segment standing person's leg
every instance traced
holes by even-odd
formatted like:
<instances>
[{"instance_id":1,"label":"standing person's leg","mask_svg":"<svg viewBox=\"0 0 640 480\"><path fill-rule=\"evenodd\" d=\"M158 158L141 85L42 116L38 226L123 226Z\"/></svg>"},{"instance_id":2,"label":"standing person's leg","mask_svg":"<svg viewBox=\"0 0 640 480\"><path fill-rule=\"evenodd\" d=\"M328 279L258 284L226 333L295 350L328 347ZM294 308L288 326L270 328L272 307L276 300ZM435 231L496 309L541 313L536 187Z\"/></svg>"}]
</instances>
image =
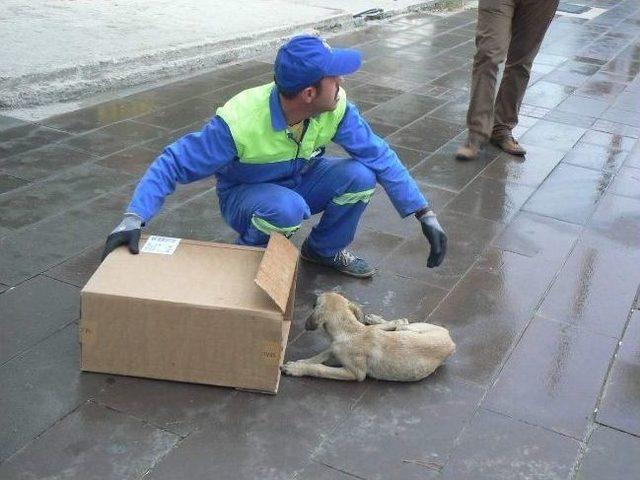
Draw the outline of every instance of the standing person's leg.
<instances>
[{"instance_id":1,"label":"standing person's leg","mask_svg":"<svg viewBox=\"0 0 640 480\"><path fill-rule=\"evenodd\" d=\"M501 148L509 153L523 155L527 152L513 139L511 132L518 122L518 113L529 82L531 67L558 6L560 0L518 0L514 14L512 25L512 36L509 48L504 72L496 100L495 117L492 134L492 141Z\"/></svg>"},{"instance_id":2,"label":"standing person's leg","mask_svg":"<svg viewBox=\"0 0 640 480\"><path fill-rule=\"evenodd\" d=\"M305 200L309 206L312 214L324 211L320 220L304 243L301 253L304 259L335 268L347 274L359 277L370 277L376 272L367 262L344 250L353 241L359 220L375 190L376 178L374 172L361 163L351 159L327 158L319 158L311 168L303 175L301 184L296 190Z\"/></svg>"},{"instance_id":3,"label":"standing person's leg","mask_svg":"<svg viewBox=\"0 0 640 480\"><path fill-rule=\"evenodd\" d=\"M310 217L309 207L301 196L291 189L273 184L262 183L240 185L227 191L220 198L221 211L224 219L239 235L236 243L244 245L261 246L266 246L270 233L276 232L289 236L299 228L303 220Z\"/></svg>"},{"instance_id":4,"label":"standing person's leg","mask_svg":"<svg viewBox=\"0 0 640 480\"><path fill-rule=\"evenodd\" d=\"M463 160L470 160L476 157L481 146L489 140L493 123L495 91L499 66L505 59L508 47L511 29L511 24L514 7L514 0L479 0L476 36L476 50L472 73L469 105L467 115L467 125L469 132L467 142L456 152L456 157Z\"/></svg>"}]
</instances>

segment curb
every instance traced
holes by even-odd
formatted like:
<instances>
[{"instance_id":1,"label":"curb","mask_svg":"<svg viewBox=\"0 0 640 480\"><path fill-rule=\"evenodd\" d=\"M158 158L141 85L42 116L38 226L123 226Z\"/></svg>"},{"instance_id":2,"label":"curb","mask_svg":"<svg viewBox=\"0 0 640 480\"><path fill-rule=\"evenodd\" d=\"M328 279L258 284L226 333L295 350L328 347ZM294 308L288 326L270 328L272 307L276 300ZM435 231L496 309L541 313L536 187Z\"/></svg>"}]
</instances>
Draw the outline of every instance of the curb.
<instances>
[{"instance_id":1,"label":"curb","mask_svg":"<svg viewBox=\"0 0 640 480\"><path fill-rule=\"evenodd\" d=\"M304 30L322 34L333 34L353 30L366 24L365 17L356 18L350 13L344 13L315 22L275 28L248 35L199 44L190 44L164 49L148 54L94 62L43 73L13 77L0 78L0 110L26 108L76 100L81 98L116 90L140 86L172 78L193 75L227 64L256 57L276 48L292 34ZM463 0L428 0L401 9L385 11L375 19L386 19L412 12L444 10L461 7L467 2Z\"/></svg>"}]
</instances>

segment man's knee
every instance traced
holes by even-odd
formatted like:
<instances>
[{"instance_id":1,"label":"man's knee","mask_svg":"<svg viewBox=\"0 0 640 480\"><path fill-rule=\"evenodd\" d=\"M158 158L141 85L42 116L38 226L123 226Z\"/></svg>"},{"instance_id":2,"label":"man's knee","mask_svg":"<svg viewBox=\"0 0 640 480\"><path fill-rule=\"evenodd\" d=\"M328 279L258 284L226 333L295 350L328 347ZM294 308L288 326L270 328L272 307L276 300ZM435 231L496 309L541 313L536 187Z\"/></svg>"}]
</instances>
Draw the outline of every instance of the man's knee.
<instances>
[{"instance_id":1,"label":"man's knee","mask_svg":"<svg viewBox=\"0 0 640 480\"><path fill-rule=\"evenodd\" d=\"M376 181L376 176L374 172L362 163L355 161L349 161L345 163L341 173L347 185L346 190L333 198L334 203L339 205L355 203L360 201L367 203L373 194L375 189Z\"/></svg>"},{"instance_id":2,"label":"man's knee","mask_svg":"<svg viewBox=\"0 0 640 480\"><path fill-rule=\"evenodd\" d=\"M289 194L285 196L277 196L273 198L266 204L259 207L252 215L251 222L255 228L266 234L270 234L274 232L280 233L289 236L294 233L300 227L303 220L310 217L310 211L309 207L303 198L294 192L288 192Z\"/></svg>"},{"instance_id":3,"label":"man's knee","mask_svg":"<svg viewBox=\"0 0 640 480\"><path fill-rule=\"evenodd\" d=\"M477 69L483 67L497 70L500 64L505 61L507 52L506 45L504 46L499 45L492 42L479 42L478 44L476 53L474 57L474 65Z\"/></svg>"}]
</instances>

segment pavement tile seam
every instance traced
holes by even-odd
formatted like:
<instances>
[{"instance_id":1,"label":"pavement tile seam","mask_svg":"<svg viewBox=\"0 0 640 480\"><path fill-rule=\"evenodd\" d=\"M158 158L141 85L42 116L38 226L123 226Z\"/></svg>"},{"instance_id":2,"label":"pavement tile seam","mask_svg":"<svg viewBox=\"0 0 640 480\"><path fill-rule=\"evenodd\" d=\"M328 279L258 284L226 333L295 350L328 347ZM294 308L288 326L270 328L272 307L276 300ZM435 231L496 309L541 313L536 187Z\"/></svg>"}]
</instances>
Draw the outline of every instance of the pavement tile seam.
<instances>
[{"instance_id":1,"label":"pavement tile seam","mask_svg":"<svg viewBox=\"0 0 640 480\"><path fill-rule=\"evenodd\" d=\"M640 435L638 435L635 433L626 431L618 427L609 425L605 423L603 423L599 421L595 421L593 425L597 425L609 428L616 431L640 439Z\"/></svg>"},{"instance_id":2,"label":"pavement tile seam","mask_svg":"<svg viewBox=\"0 0 640 480\"><path fill-rule=\"evenodd\" d=\"M487 406L482 406L477 410L485 410L499 415L520 423L538 428L566 438L571 440L582 445L584 442L584 440L578 439L566 434L562 433L541 425L515 417L493 409Z\"/></svg>"},{"instance_id":3,"label":"pavement tile seam","mask_svg":"<svg viewBox=\"0 0 640 480\"><path fill-rule=\"evenodd\" d=\"M572 480L576 478L577 472L579 471L586 454L592 437L597 427L597 423L591 420L587 424L585 430L585 434L582 441L580 442L580 446L575 459L570 473L568 478Z\"/></svg>"},{"instance_id":4,"label":"pavement tile seam","mask_svg":"<svg viewBox=\"0 0 640 480\"><path fill-rule=\"evenodd\" d=\"M178 436L182 440L186 439L191 433L185 435L162 426L154 423L150 421L134 415L124 410L118 409L99 401L98 399L89 398L86 403L89 403L100 406L106 409L117 413L133 419L138 422L142 423L149 426L154 429L160 430L170 434Z\"/></svg>"},{"instance_id":5,"label":"pavement tile seam","mask_svg":"<svg viewBox=\"0 0 640 480\"><path fill-rule=\"evenodd\" d=\"M75 204L60 212L47 216L29 224L13 229L9 234L17 234L27 229L34 228L40 224L49 221L54 218L63 216L70 210L79 209L96 201L101 199L106 198L115 193L125 189L137 182L137 177L131 174L119 172L123 175L130 177L130 181L111 190L103 194ZM60 173L50 177L33 182L14 190L7 192L13 194L17 191L33 187L51 180L63 175L67 174L69 170L65 170ZM101 168L115 172L114 169L100 165Z\"/></svg>"},{"instance_id":6,"label":"pavement tile seam","mask_svg":"<svg viewBox=\"0 0 640 480\"><path fill-rule=\"evenodd\" d=\"M347 476L347 477L354 478L360 480L368 480L364 477L362 477L345 470L339 468L318 460L313 460L312 458L311 462L316 464L321 465L335 471ZM298 476L299 472L295 472L290 478L290 480L305 480Z\"/></svg>"},{"instance_id":7,"label":"pavement tile seam","mask_svg":"<svg viewBox=\"0 0 640 480\"><path fill-rule=\"evenodd\" d=\"M72 324L78 322L79 317L66 323L55 330L45 337L41 338L40 340L26 348L18 352L4 362L0 364L0 369L4 367L13 361L15 361L21 357L28 354L31 351L36 348L41 344L71 325ZM7 291L0 293L1 296ZM51 278L53 280L59 280ZM74 285L70 285L76 288Z\"/></svg>"},{"instance_id":8,"label":"pavement tile seam","mask_svg":"<svg viewBox=\"0 0 640 480\"><path fill-rule=\"evenodd\" d=\"M562 320L558 319L540 312L536 310L535 315L537 317L573 330L577 330L578 332L583 331L597 336L604 337L616 340L620 339L614 335L603 333L599 331L580 325L579 325Z\"/></svg>"},{"instance_id":9,"label":"pavement tile seam","mask_svg":"<svg viewBox=\"0 0 640 480\"><path fill-rule=\"evenodd\" d=\"M21 152L11 155L4 157L0 160L0 167L4 164L8 163L7 160L13 160L17 157L23 155L27 153L31 154L51 148L52 146L57 144L61 142L51 142L37 148L32 149L25 152ZM65 147L78 153L86 155L94 159L103 158L99 156L90 152L87 152L70 145L65 145ZM73 137L67 137L63 140L66 140Z\"/></svg>"},{"instance_id":10,"label":"pavement tile seam","mask_svg":"<svg viewBox=\"0 0 640 480\"><path fill-rule=\"evenodd\" d=\"M90 399L85 399L80 401L72 408L67 412L58 418L52 423L41 431L35 435L28 441L14 452L0 462L0 464L6 463L13 458L36 442L40 438L52 428L62 422L68 417L73 414L85 405L89 403Z\"/></svg>"}]
</instances>

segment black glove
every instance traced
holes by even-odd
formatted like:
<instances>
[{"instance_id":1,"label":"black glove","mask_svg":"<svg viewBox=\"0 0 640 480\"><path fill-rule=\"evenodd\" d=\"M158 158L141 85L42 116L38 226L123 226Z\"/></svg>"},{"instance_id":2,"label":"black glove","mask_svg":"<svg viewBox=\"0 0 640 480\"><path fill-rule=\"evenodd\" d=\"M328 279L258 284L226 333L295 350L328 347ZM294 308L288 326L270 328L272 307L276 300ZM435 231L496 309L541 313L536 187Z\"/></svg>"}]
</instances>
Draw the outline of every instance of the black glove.
<instances>
[{"instance_id":1,"label":"black glove","mask_svg":"<svg viewBox=\"0 0 640 480\"><path fill-rule=\"evenodd\" d=\"M107 238L104 251L102 257L102 262L113 250L122 245L128 245L130 253L135 254L139 254L139 241L141 233L141 228L143 223L141 218L134 214L126 214L121 222L111 233Z\"/></svg>"},{"instance_id":2,"label":"black glove","mask_svg":"<svg viewBox=\"0 0 640 480\"><path fill-rule=\"evenodd\" d=\"M438 267L442 262L446 254L447 237L444 231L440 225L435 215L432 211L422 215L419 219L423 233L430 245L430 254L427 263L427 267L431 268Z\"/></svg>"}]
</instances>

